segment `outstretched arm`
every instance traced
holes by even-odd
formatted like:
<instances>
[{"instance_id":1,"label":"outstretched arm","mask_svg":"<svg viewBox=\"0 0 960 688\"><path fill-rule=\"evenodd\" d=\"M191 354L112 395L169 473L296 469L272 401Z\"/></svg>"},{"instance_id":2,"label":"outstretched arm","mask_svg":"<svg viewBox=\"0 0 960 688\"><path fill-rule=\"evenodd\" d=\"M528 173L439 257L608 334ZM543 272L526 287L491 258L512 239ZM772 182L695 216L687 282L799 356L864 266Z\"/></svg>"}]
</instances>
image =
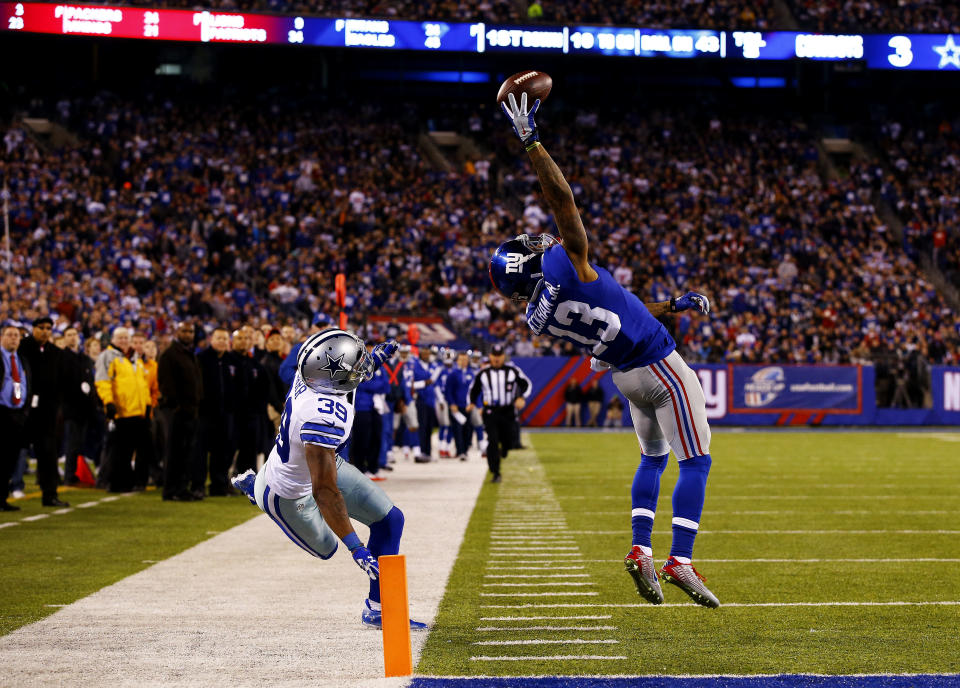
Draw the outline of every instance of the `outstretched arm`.
<instances>
[{"instance_id":1,"label":"outstretched arm","mask_svg":"<svg viewBox=\"0 0 960 688\"><path fill-rule=\"evenodd\" d=\"M643 304L654 317L661 317L661 316L692 309L704 314L710 313L710 304L708 298L704 295L694 292L689 292L680 297L661 302L652 302Z\"/></svg>"},{"instance_id":2,"label":"outstretched arm","mask_svg":"<svg viewBox=\"0 0 960 688\"><path fill-rule=\"evenodd\" d=\"M516 134L523 143L538 177L546 200L554 216L564 247L582 281L592 281L597 279L597 274L587 261L588 239L580 217L572 191L559 168L541 144L534 116L540 106L540 100L536 100L531 108L527 108L527 94L523 92L519 106L512 92L502 106L503 111L510 120Z\"/></svg>"},{"instance_id":3,"label":"outstretched arm","mask_svg":"<svg viewBox=\"0 0 960 688\"><path fill-rule=\"evenodd\" d=\"M532 147L528 147L528 156L536 172L547 203L552 211L565 249L575 263L579 261L587 263L588 239L571 189L562 172L541 143L537 142Z\"/></svg>"}]
</instances>

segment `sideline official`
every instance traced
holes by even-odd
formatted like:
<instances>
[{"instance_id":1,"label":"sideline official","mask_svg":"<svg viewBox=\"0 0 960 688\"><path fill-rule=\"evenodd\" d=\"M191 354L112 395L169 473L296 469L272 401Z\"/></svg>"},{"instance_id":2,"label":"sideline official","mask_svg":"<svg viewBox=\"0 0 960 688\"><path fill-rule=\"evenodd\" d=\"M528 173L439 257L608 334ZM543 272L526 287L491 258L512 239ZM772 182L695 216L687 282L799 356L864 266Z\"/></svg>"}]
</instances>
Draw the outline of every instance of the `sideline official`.
<instances>
[{"instance_id":1,"label":"sideline official","mask_svg":"<svg viewBox=\"0 0 960 688\"><path fill-rule=\"evenodd\" d=\"M492 482L499 483L501 479L500 472L500 460L507 456L516 429L517 419L515 412L523 409L532 390L531 382L517 366L505 365L505 356L503 346L495 345L490 352L490 364L478 372L470 388L469 397L471 404L482 406L482 417L488 440L487 457L489 469L493 475Z\"/></svg>"}]
</instances>

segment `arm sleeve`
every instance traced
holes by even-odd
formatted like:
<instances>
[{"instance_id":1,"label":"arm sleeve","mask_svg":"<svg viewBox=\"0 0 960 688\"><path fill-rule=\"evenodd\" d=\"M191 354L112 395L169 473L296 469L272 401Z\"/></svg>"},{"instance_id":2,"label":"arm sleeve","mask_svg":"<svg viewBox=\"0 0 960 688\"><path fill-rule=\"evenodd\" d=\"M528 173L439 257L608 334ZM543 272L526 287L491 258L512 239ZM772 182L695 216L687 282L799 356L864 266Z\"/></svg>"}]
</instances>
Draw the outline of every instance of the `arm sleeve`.
<instances>
[{"instance_id":1,"label":"arm sleeve","mask_svg":"<svg viewBox=\"0 0 960 688\"><path fill-rule=\"evenodd\" d=\"M390 390L390 386L384 375L383 375L378 372L369 380L362 383L365 387L367 392L371 394L387 394Z\"/></svg>"},{"instance_id":2,"label":"arm sleeve","mask_svg":"<svg viewBox=\"0 0 960 688\"><path fill-rule=\"evenodd\" d=\"M455 399L456 378L459 377L455 371L449 374L445 384L444 395L449 405L458 405Z\"/></svg>"},{"instance_id":3,"label":"arm sleeve","mask_svg":"<svg viewBox=\"0 0 960 688\"><path fill-rule=\"evenodd\" d=\"M532 383L520 368L515 366L515 370L518 377L518 388L524 399L528 399L532 392Z\"/></svg>"},{"instance_id":4,"label":"arm sleeve","mask_svg":"<svg viewBox=\"0 0 960 688\"><path fill-rule=\"evenodd\" d=\"M157 380L159 388L160 397L167 403L176 403L176 384L173 378L174 372L171 368L170 359L167 355L162 355L158 361Z\"/></svg>"},{"instance_id":5,"label":"arm sleeve","mask_svg":"<svg viewBox=\"0 0 960 688\"><path fill-rule=\"evenodd\" d=\"M116 357L112 356L109 349L98 356L95 369L95 384L98 395L104 405L114 403L112 372L113 374L113 363Z\"/></svg>"},{"instance_id":6,"label":"arm sleeve","mask_svg":"<svg viewBox=\"0 0 960 688\"><path fill-rule=\"evenodd\" d=\"M477 374L473 381L469 390L469 394L468 398L471 403L476 404L482 389L480 381L483 371Z\"/></svg>"}]
</instances>

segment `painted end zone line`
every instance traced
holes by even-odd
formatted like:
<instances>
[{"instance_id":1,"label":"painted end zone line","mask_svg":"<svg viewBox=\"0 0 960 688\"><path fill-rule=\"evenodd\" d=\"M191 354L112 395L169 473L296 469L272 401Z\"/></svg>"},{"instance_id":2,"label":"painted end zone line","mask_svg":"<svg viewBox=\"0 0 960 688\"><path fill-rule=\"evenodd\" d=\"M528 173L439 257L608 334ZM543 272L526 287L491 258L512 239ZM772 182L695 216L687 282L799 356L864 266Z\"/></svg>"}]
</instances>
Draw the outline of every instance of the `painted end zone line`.
<instances>
[{"instance_id":1,"label":"painted end zone line","mask_svg":"<svg viewBox=\"0 0 960 688\"><path fill-rule=\"evenodd\" d=\"M960 606L960 601L900 601L878 602L837 601L833 602L791 602L725 603L721 604L721 608L758 607L813 607L848 606L855 607L862 606L866 607L903 606ZM671 603L657 605L621 603L560 603L554 604L492 605L480 605L485 609L534 609L557 608L579 608L583 607L600 608L636 608L653 609L663 607L672 607L698 609L697 605L690 603L683 604ZM597 594L595 593L534 593L527 595L516 595L530 597L542 595L581 594Z\"/></svg>"}]
</instances>

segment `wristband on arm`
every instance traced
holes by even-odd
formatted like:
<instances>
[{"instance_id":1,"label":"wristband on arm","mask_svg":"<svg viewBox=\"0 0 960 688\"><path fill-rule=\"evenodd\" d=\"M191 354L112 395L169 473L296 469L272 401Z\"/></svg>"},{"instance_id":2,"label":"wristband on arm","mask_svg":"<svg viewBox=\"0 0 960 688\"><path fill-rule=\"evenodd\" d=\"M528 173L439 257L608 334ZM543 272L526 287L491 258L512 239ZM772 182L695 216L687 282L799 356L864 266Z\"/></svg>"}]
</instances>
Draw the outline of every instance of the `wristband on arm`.
<instances>
[{"instance_id":1,"label":"wristband on arm","mask_svg":"<svg viewBox=\"0 0 960 688\"><path fill-rule=\"evenodd\" d=\"M358 548L364 546L355 532L352 532L342 539L344 544L351 552Z\"/></svg>"}]
</instances>

